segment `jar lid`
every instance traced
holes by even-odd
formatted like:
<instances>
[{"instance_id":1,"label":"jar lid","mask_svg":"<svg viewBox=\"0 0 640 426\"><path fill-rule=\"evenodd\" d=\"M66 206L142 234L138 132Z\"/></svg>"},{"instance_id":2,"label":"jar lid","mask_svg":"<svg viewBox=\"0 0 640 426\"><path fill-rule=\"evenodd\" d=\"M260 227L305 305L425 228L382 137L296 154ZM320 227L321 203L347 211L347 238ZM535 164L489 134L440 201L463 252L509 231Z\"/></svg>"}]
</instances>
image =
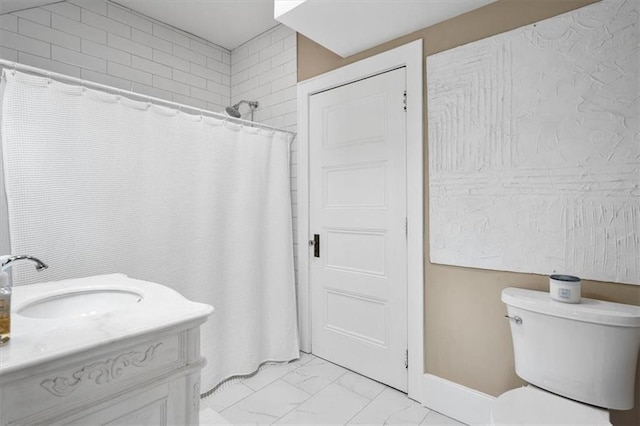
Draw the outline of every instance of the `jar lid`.
<instances>
[{"instance_id":1,"label":"jar lid","mask_svg":"<svg viewBox=\"0 0 640 426\"><path fill-rule=\"evenodd\" d=\"M577 277L569 275L555 275L555 274L550 276L551 279L559 281L570 282L579 282L581 281L579 277Z\"/></svg>"}]
</instances>

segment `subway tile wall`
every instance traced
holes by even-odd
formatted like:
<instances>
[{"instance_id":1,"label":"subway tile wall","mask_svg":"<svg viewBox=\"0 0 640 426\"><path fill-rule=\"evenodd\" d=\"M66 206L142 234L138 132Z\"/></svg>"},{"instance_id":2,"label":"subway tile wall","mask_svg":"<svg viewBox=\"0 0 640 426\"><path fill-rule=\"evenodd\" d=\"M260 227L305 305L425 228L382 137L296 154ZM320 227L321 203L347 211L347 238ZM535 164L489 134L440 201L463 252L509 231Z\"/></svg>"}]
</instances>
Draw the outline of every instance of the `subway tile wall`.
<instances>
[{"instance_id":1,"label":"subway tile wall","mask_svg":"<svg viewBox=\"0 0 640 426\"><path fill-rule=\"evenodd\" d=\"M241 100L258 101L260 106L254 111L254 121L295 132L297 123L296 88L297 81L296 32L287 27L279 25L231 51L231 100L234 105ZM291 144L291 180L294 250L294 258L297 278L297 222L298 214L297 191L297 139ZM243 118L250 119L250 108L246 104L241 106Z\"/></svg>"},{"instance_id":2,"label":"subway tile wall","mask_svg":"<svg viewBox=\"0 0 640 426\"><path fill-rule=\"evenodd\" d=\"M222 113L226 106L242 100L257 100L260 104L254 115L254 121L296 132L296 88L297 78L296 55L296 33L289 28L279 25L247 42L232 51L106 1L68 0L0 16L0 58L9 60L139 93ZM297 271L297 141L293 141L291 149L291 181L295 263ZM250 119L248 105L242 105L243 118Z\"/></svg>"},{"instance_id":3,"label":"subway tile wall","mask_svg":"<svg viewBox=\"0 0 640 426\"><path fill-rule=\"evenodd\" d=\"M151 96L221 113L231 100L231 52L214 44L114 4L103 1L68 0L0 16L0 57L9 60Z\"/></svg>"}]
</instances>

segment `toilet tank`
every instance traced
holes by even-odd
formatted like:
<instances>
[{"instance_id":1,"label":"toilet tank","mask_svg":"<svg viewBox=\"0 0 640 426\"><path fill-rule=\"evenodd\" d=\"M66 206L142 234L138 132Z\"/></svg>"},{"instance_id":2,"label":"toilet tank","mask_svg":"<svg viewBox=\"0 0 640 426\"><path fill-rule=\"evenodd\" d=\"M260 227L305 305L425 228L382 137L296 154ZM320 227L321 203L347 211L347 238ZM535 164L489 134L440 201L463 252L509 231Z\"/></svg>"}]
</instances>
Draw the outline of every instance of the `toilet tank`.
<instances>
[{"instance_id":1,"label":"toilet tank","mask_svg":"<svg viewBox=\"0 0 640 426\"><path fill-rule=\"evenodd\" d=\"M625 410L633 408L636 365L640 346L640 307L583 298L580 304L569 304L551 300L549 293L515 288L505 288L500 299L506 304L511 323L516 373L527 382L562 396L593 405L610 409ZM518 316L522 322L513 319Z\"/></svg>"}]
</instances>

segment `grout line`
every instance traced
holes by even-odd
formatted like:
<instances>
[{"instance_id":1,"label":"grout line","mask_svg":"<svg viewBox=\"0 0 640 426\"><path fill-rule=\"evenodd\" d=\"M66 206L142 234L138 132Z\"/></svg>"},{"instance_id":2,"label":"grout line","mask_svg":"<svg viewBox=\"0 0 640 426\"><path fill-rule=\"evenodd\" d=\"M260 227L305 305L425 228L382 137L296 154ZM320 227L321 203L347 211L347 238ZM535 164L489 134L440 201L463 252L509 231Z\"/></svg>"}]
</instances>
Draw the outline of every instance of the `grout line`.
<instances>
[{"instance_id":1,"label":"grout line","mask_svg":"<svg viewBox=\"0 0 640 426\"><path fill-rule=\"evenodd\" d=\"M383 384L384 388L374 397L370 399L365 396L345 387L338 383L336 383L337 385L342 387L356 394L364 397L370 400L367 404L366 404L346 422L345 421L345 425L350 424L348 423L356 417L376 399L383 393L386 387L388 387L389 386ZM336 381L341 377L349 373L357 374L358 375L363 377L367 377L355 372L351 370L347 370L344 374L339 377ZM372 380L374 379L369 379ZM378 383L380 382L375 382Z\"/></svg>"},{"instance_id":2,"label":"grout line","mask_svg":"<svg viewBox=\"0 0 640 426\"><path fill-rule=\"evenodd\" d=\"M243 386L251 391L251 393L235 402L232 404L222 409L219 413L220 414L224 411L234 406L240 402L256 393L258 391L255 391L249 387L245 385L243 385ZM216 394L213 394L208 397L204 397L206 399L210 397L212 397ZM242 380L241 382L234 383L234 385L238 384L242 384Z\"/></svg>"},{"instance_id":3,"label":"grout line","mask_svg":"<svg viewBox=\"0 0 640 426\"><path fill-rule=\"evenodd\" d=\"M376 397L372 399L356 413L346 422L345 421L345 425L349 424L352 420L360 414L366 408L373 403L373 401L379 397L382 392L381 393L376 396Z\"/></svg>"},{"instance_id":4,"label":"grout line","mask_svg":"<svg viewBox=\"0 0 640 426\"><path fill-rule=\"evenodd\" d=\"M231 51L213 42L191 33L156 19L150 17L118 3L112 0L107 0L106 3L130 13L153 23L156 23L166 28L177 32L189 38L194 38L198 41L203 42L211 47L219 49L230 55ZM152 33L147 33L153 36L169 42L173 45L172 41L159 37L151 32ZM141 31L146 33L146 32L138 28L136 28ZM131 28L135 27L127 25Z\"/></svg>"},{"instance_id":5,"label":"grout line","mask_svg":"<svg viewBox=\"0 0 640 426\"><path fill-rule=\"evenodd\" d=\"M55 46L94 58L103 59L108 63L112 63L129 68L132 70L151 75L160 77L167 78L153 71L147 71L133 66L133 59L134 57L148 61L152 63L167 67L174 71L174 67L139 55L135 53L117 48L108 44L108 39L106 43L96 42L75 34L70 33L61 29L53 28L49 28L55 31L58 31L72 37L77 37L81 40L87 40L104 47L112 49L130 55L131 59L130 63L126 64L99 56L94 51L83 51L81 46L80 50L74 50L56 43L46 41L21 33L18 27L18 31L14 32L10 31L11 33L43 43L49 44L49 56L42 56L21 50L17 50L17 52L23 52L28 54L79 68L81 70L85 69L101 73L105 75L126 80L133 82L140 83L137 81L124 78L113 74L109 72L108 65L104 72L98 71L81 65L71 64L52 58L52 50L51 46ZM172 77L168 79L182 84L186 84L189 88L194 87L203 91L216 94L224 97L225 95L206 88L203 89L188 83L183 83L173 78L173 73ZM208 78L202 77L189 71L182 71L191 76L201 78L208 82L211 81L231 90L231 86L226 86L222 83L217 82ZM185 95L169 90L168 93L175 93L179 95L185 96L202 101L203 100L190 95ZM227 75L224 73L208 67L200 65L205 69L216 72L222 75ZM140 43L138 43L150 48L156 49L151 46ZM189 60L185 60L190 64L195 63ZM148 87L156 88L153 83ZM209 56L204 55L205 57L210 58Z\"/></svg>"},{"instance_id":6,"label":"grout line","mask_svg":"<svg viewBox=\"0 0 640 426\"><path fill-rule=\"evenodd\" d=\"M323 390L331 384L335 382L336 378L334 381L329 383L314 393L312 394L302 389L297 386L287 382L286 383L305 393L309 394L309 398L308 398L296 405L290 410L285 413L280 417L270 424L274 424L295 410L301 405L303 404ZM299 368L313 361L315 359L311 359L301 366L297 368ZM312 354L308 354L317 359L322 359ZM327 361L323 359L323 361L329 362ZM343 375L339 376L340 377Z\"/></svg>"},{"instance_id":7,"label":"grout line","mask_svg":"<svg viewBox=\"0 0 640 426\"><path fill-rule=\"evenodd\" d=\"M422 418L418 424L419 425L423 423L427 417L431 414L432 410L428 409L426 410L428 410L424 417ZM420 406L425 408L427 407L425 407L420 404Z\"/></svg>"},{"instance_id":8,"label":"grout line","mask_svg":"<svg viewBox=\"0 0 640 426\"><path fill-rule=\"evenodd\" d=\"M311 395L306 399L300 403L295 405L292 409L288 411L278 418L273 422L270 424L274 424L276 423L298 408L298 407L306 402L314 396L315 394ZM295 387L298 389L300 388Z\"/></svg>"},{"instance_id":9,"label":"grout line","mask_svg":"<svg viewBox=\"0 0 640 426\"><path fill-rule=\"evenodd\" d=\"M352 370L345 369L346 371L317 391L315 393L311 394L295 385L288 383L291 385L309 395L309 397L300 403L291 408L291 409L275 420L272 424L282 419L307 401L333 383L370 400L344 424L347 424L360 414L364 410L380 397L386 388L390 388L389 386L382 384L384 386L382 390L372 398L369 398L343 386L337 382L348 373L358 374L360 376L365 377L360 374L350 371ZM242 384L251 391L251 393L232 404L226 407L219 412L220 415L224 411L240 403L240 402L279 380L282 380L286 374L282 376L270 382L258 390L254 390L248 386L243 384L243 380L236 383ZM297 367L291 370L287 374L293 372L311 362L315 359L320 359L330 364L337 365L312 354L312 358L304 363L300 363ZM427 413L423 417L420 422L424 421L430 414L433 410L427 409Z\"/></svg>"},{"instance_id":10,"label":"grout line","mask_svg":"<svg viewBox=\"0 0 640 426\"><path fill-rule=\"evenodd\" d=\"M265 35L271 31L273 31L280 26L282 26L286 27L285 25L280 22L279 21L276 25L266 30L241 44L230 50L230 52L232 52L237 49Z\"/></svg>"},{"instance_id":11,"label":"grout line","mask_svg":"<svg viewBox=\"0 0 640 426\"><path fill-rule=\"evenodd\" d=\"M222 410L219 414L224 411L234 406L242 401L247 398L253 395L257 392L263 389L278 380L282 379L283 376L271 382L258 390L254 390L248 386L243 383L246 378L240 380L233 384L244 384L242 385L253 392L246 396L235 402ZM204 398L204 399L212 397L216 394L212 392L212 394ZM290 371L294 371L301 367L303 364ZM268 368L267 366L266 368L257 372L256 375ZM279 365L277 364L272 364L268 366L275 365Z\"/></svg>"},{"instance_id":12,"label":"grout line","mask_svg":"<svg viewBox=\"0 0 640 426\"><path fill-rule=\"evenodd\" d=\"M21 9L13 10L11 12L7 12L2 14L0 14L0 16L5 15L12 14L32 9L40 8L43 6L49 5L51 4L62 3L67 0L62 0L58 1L54 1L50 3L48 3L44 5L37 5L33 6L25 7Z\"/></svg>"},{"instance_id":13,"label":"grout line","mask_svg":"<svg viewBox=\"0 0 640 426\"><path fill-rule=\"evenodd\" d=\"M314 355L315 359L320 359L330 364L335 365L346 370L344 373L340 374L337 378L330 382L328 384L321 388L313 394L306 400L297 405L281 417L276 420L276 422L284 417L314 396L321 392L332 384L336 384L338 386L344 387L336 383L339 379L351 371L343 367L333 363L327 360ZM307 392L295 385L292 386L305 392Z\"/></svg>"},{"instance_id":14,"label":"grout line","mask_svg":"<svg viewBox=\"0 0 640 426\"><path fill-rule=\"evenodd\" d=\"M315 396L320 392L334 382L331 382L324 387L315 392L316 393L311 394L295 385L286 382L284 382L289 384L299 390L305 393L309 394L309 398L306 399L298 404L297 404L290 410L285 413L280 417L270 424L274 424L276 423L298 408L300 406ZM306 365L313 360L310 360L306 363L302 365ZM312 355L316 358L320 358L314 355ZM342 373L345 374L347 373Z\"/></svg>"},{"instance_id":15,"label":"grout line","mask_svg":"<svg viewBox=\"0 0 640 426\"><path fill-rule=\"evenodd\" d=\"M234 406L240 402L256 393L257 392L245 385L242 385L245 387L251 390L253 392L248 395L235 402L227 407L226 407L220 411L220 414L222 414L222 412ZM242 382L237 382L240 384L242 384Z\"/></svg>"}]
</instances>

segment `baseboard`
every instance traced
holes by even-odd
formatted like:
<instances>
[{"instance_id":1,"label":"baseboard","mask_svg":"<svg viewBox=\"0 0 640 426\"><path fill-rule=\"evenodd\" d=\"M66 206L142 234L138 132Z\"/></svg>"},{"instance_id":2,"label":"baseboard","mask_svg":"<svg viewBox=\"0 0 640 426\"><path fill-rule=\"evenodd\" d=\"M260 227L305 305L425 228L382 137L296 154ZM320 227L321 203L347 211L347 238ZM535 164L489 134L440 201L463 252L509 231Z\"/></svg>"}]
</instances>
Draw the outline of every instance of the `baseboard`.
<instances>
[{"instance_id":1,"label":"baseboard","mask_svg":"<svg viewBox=\"0 0 640 426\"><path fill-rule=\"evenodd\" d=\"M428 408L438 412L468 425L485 425L489 423L490 417L491 406L495 399L494 397L447 380L430 374L423 375L423 383L422 404Z\"/></svg>"}]
</instances>

